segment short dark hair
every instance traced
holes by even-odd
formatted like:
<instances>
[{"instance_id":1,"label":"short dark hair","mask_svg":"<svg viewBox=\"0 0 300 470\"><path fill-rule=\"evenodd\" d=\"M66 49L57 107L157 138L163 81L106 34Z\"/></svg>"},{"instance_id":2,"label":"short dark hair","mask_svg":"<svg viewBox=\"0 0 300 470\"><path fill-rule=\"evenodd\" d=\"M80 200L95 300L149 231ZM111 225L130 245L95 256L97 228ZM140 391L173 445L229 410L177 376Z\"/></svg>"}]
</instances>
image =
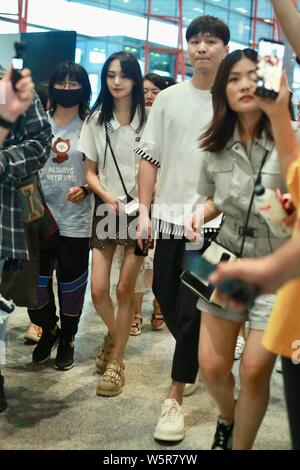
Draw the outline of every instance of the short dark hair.
<instances>
[{"instance_id":1,"label":"short dark hair","mask_svg":"<svg viewBox=\"0 0 300 470\"><path fill-rule=\"evenodd\" d=\"M50 114L52 117L55 112L57 107L57 103L53 96L54 92L54 84L61 81L64 81L67 77L71 80L77 81L81 84L82 88L83 95L83 99L79 106L79 116L83 121L87 115L89 111L89 104L91 96L91 87L88 75L85 69L80 65L70 61L66 61L58 65L50 79L48 88L49 98L49 102Z\"/></svg>"},{"instance_id":2,"label":"short dark hair","mask_svg":"<svg viewBox=\"0 0 300 470\"><path fill-rule=\"evenodd\" d=\"M100 116L99 114L98 124L102 125L106 122L109 122L113 117L113 98L108 88L107 81L107 76L109 68L111 62L117 59L120 63L121 69L125 76L126 77L134 81L134 85L132 91L132 101L130 118L131 122L137 109L139 113L140 123L141 128L146 119L145 110L145 106L142 75L139 63L135 56L128 52L120 51L112 54L105 62L101 73L101 89L97 99L90 112L88 118L89 120L95 111L100 110Z\"/></svg>"},{"instance_id":3,"label":"short dark hair","mask_svg":"<svg viewBox=\"0 0 300 470\"><path fill-rule=\"evenodd\" d=\"M200 33L203 34L207 33L222 40L225 46L227 45L230 39L230 32L229 28L225 22L218 18L210 15L206 15L204 16L200 16L195 18L189 25L186 31L186 37L187 43L190 39L190 38Z\"/></svg>"},{"instance_id":4,"label":"short dark hair","mask_svg":"<svg viewBox=\"0 0 300 470\"><path fill-rule=\"evenodd\" d=\"M147 73L143 78L144 81L147 80L151 82L154 85L161 90L165 89L166 88L166 84L163 78L159 75L155 73Z\"/></svg>"},{"instance_id":5,"label":"short dark hair","mask_svg":"<svg viewBox=\"0 0 300 470\"><path fill-rule=\"evenodd\" d=\"M202 149L211 152L218 152L222 150L234 133L234 129L238 119L237 115L229 106L226 93L226 89L231 69L236 63L245 58L257 63L257 52L253 49L247 48L243 50L236 50L226 56L221 63L216 76L212 91L213 113L213 119L208 129L200 138L200 145ZM272 135L270 122L266 114L262 112L262 116L257 124L256 129L256 134L259 138L265 129L268 136L273 139Z\"/></svg>"}]
</instances>

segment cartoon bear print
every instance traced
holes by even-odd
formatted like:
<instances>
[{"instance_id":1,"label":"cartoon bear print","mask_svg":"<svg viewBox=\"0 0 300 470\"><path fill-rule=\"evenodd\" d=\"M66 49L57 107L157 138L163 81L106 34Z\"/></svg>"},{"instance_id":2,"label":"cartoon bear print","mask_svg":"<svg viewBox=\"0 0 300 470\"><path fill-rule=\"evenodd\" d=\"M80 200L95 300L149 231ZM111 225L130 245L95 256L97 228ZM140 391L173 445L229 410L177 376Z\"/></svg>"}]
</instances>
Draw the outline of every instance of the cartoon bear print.
<instances>
[{"instance_id":1,"label":"cartoon bear print","mask_svg":"<svg viewBox=\"0 0 300 470\"><path fill-rule=\"evenodd\" d=\"M53 162L59 164L63 163L64 161L68 160L68 153L67 153L70 149L71 148L70 141L69 139L64 139L60 137L58 137L53 144L51 148L51 149L56 155L56 157L52 159Z\"/></svg>"}]
</instances>

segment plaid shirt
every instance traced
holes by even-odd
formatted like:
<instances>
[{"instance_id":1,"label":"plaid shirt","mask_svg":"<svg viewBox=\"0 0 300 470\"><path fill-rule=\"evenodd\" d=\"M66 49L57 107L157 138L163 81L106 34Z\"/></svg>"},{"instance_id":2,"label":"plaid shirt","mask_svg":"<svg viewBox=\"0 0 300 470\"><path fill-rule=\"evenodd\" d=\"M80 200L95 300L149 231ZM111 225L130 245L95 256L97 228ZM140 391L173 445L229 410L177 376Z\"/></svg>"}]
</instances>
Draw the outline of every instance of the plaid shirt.
<instances>
[{"instance_id":1,"label":"plaid shirt","mask_svg":"<svg viewBox=\"0 0 300 470\"><path fill-rule=\"evenodd\" d=\"M36 172L45 164L49 155L52 135L51 128L38 96L34 92L33 103L26 112L20 116L13 127L2 145L0 143L0 258L6 258L12 260L24 260L28 259L28 253L25 240L24 227L18 200L18 195L15 182L21 178L27 177Z\"/></svg>"}]
</instances>

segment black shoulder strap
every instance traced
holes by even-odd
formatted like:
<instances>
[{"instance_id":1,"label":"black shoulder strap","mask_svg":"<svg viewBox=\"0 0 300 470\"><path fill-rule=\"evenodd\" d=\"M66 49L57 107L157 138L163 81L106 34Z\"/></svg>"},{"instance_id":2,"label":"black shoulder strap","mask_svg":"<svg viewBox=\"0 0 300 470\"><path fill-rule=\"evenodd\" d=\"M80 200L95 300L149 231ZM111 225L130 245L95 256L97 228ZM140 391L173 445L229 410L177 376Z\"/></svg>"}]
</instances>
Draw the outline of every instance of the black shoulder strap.
<instances>
[{"instance_id":1,"label":"black shoulder strap","mask_svg":"<svg viewBox=\"0 0 300 470\"><path fill-rule=\"evenodd\" d=\"M130 197L127 191L123 178L116 159L114 152L112 148L111 143L109 136L107 127L107 123L105 122L106 143L104 162L106 160L106 156L107 146L108 145L115 164L120 180L126 196L128 197L126 198Z\"/></svg>"},{"instance_id":2,"label":"black shoulder strap","mask_svg":"<svg viewBox=\"0 0 300 470\"><path fill-rule=\"evenodd\" d=\"M247 213L245 224L243 228L243 237L240 250L238 256L238 257L242 257L243 252L246 238L247 234L247 229L249 221L251 211L254 199L255 193L253 189ZM260 183L261 177L261 172L264 165L268 156L269 152L270 151L266 150L259 169L256 180L255 179L254 187L258 184ZM271 152L273 149L272 147Z\"/></svg>"}]
</instances>

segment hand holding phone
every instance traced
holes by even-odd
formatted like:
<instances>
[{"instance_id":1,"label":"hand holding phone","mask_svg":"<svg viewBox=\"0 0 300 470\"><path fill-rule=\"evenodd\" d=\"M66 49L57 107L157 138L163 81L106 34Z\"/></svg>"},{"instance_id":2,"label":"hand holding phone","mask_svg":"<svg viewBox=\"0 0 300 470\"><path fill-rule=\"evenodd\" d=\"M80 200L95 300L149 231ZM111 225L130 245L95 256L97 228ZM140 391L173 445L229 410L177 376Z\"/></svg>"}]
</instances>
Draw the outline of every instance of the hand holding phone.
<instances>
[{"instance_id":1,"label":"hand holding phone","mask_svg":"<svg viewBox=\"0 0 300 470\"><path fill-rule=\"evenodd\" d=\"M12 67L11 78L13 89L16 93L17 91L16 84L22 77L21 72L24 67L24 64L23 53L25 49L25 45L21 43L16 42L14 45L16 53L12 60Z\"/></svg>"},{"instance_id":2,"label":"hand holding phone","mask_svg":"<svg viewBox=\"0 0 300 470\"><path fill-rule=\"evenodd\" d=\"M251 285L237 279L228 279L215 286L221 293L225 295L230 297L240 304L244 305L248 308L252 307L255 299L258 294L258 290L256 286ZM201 256L196 256L198 257L193 257L193 260L190 266L187 266L192 275L207 283L208 286L209 284L208 276L215 271L216 265L211 263Z\"/></svg>"},{"instance_id":3,"label":"hand holding phone","mask_svg":"<svg viewBox=\"0 0 300 470\"><path fill-rule=\"evenodd\" d=\"M282 70L283 68L283 62L285 46L282 42L261 38L258 44L258 55L257 78L257 86L255 94L259 96L275 99L278 95L280 87Z\"/></svg>"},{"instance_id":4,"label":"hand holding phone","mask_svg":"<svg viewBox=\"0 0 300 470\"><path fill-rule=\"evenodd\" d=\"M148 256L148 251L154 247L154 240L144 239L142 241L143 249L141 249L137 242L137 240L135 241L135 245L134 252L135 256L141 256L145 257Z\"/></svg>"}]
</instances>

